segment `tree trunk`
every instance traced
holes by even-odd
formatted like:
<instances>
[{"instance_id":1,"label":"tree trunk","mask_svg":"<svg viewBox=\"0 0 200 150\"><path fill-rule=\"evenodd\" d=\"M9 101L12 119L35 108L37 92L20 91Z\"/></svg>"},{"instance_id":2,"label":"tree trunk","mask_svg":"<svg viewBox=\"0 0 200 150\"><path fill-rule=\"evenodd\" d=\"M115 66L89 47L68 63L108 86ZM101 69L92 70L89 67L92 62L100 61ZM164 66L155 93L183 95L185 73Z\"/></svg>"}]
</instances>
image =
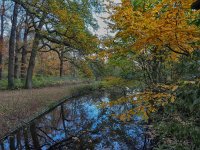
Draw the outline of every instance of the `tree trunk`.
<instances>
[{"instance_id":1,"label":"tree trunk","mask_svg":"<svg viewBox=\"0 0 200 150\"><path fill-rule=\"evenodd\" d=\"M3 58L4 44L4 35L3 37L4 31L4 22L5 8L5 0L2 0L1 13L1 27L0 42L0 81L2 78L2 74L3 68L2 70L3 62Z\"/></svg>"},{"instance_id":2,"label":"tree trunk","mask_svg":"<svg viewBox=\"0 0 200 150\"><path fill-rule=\"evenodd\" d=\"M9 55L8 70L8 87L9 89L13 89L14 87L14 58L15 46L14 42L15 44L16 28L17 23L18 9L19 6L16 2L15 4L13 14L12 22L12 26L11 31L9 43Z\"/></svg>"},{"instance_id":3,"label":"tree trunk","mask_svg":"<svg viewBox=\"0 0 200 150\"><path fill-rule=\"evenodd\" d=\"M34 122L32 124L31 122L30 129L31 134L33 145L35 150L40 150L41 148L40 147L40 143L37 135L36 126Z\"/></svg>"},{"instance_id":4,"label":"tree trunk","mask_svg":"<svg viewBox=\"0 0 200 150\"><path fill-rule=\"evenodd\" d=\"M26 62L27 56L28 42L28 31L29 33L28 28L28 16L26 16L25 24L25 28L23 40L23 45L24 43L22 50L21 65L21 79L25 79L26 74L26 70L27 60Z\"/></svg>"},{"instance_id":5,"label":"tree trunk","mask_svg":"<svg viewBox=\"0 0 200 150\"><path fill-rule=\"evenodd\" d=\"M2 141L0 145L1 145L1 150L5 150L4 147L4 143Z\"/></svg>"},{"instance_id":6,"label":"tree trunk","mask_svg":"<svg viewBox=\"0 0 200 150\"><path fill-rule=\"evenodd\" d=\"M14 136L10 136L9 139L10 145L9 146L10 150L15 150L16 149L15 146L15 137Z\"/></svg>"},{"instance_id":7,"label":"tree trunk","mask_svg":"<svg viewBox=\"0 0 200 150\"><path fill-rule=\"evenodd\" d=\"M0 80L2 80L2 76L3 68L2 69L3 65L3 46L4 48L3 44L4 46L4 41L2 36L0 36Z\"/></svg>"},{"instance_id":8,"label":"tree trunk","mask_svg":"<svg viewBox=\"0 0 200 150\"><path fill-rule=\"evenodd\" d=\"M28 133L26 128L23 129L23 134L25 147L26 150L30 150L29 144L29 140Z\"/></svg>"},{"instance_id":9,"label":"tree trunk","mask_svg":"<svg viewBox=\"0 0 200 150\"><path fill-rule=\"evenodd\" d=\"M23 146L22 147L22 142L23 142L21 138L21 132L19 132L21 131L17 132L16 139L17 144L16 147L17 149L21 150Z\"/></svg>"},{"instance_id":10,"label":"tree trunk","mask_svg":"<svg viewBox=\"0 0 200 150\"><path fill-rule=\"evenodd\" d=\"M19 59L20 55L19 57L20 53L20 38L21 40L20 36L21 32L20 26L16 31L16 42L15 57L15 61L14 74L14 78L17 79L19 78Z\"/></svg>"},{"instance_id":11,"label":"tree trunk","mask_svg":"<svg viewBox=\"0 0 200 150\"><path fill-rule=\"evenodd\" d=\"M37 54L38 47L39 45L40 37L38 33L36 31L35 36L32 49L30 58L29 63L28 69L27 72L25 87L27 89L31 89L32 87L32 81L33 73L35 65L35 61Z\"/></svg>"},{"instance_id":12,"label":"tree trunk","mask_svg":"<svg viewBox=\"0 0 200 150\"><path fill-rule=\"evenodd\" d=\"M62 104L61 106L61 113L62 119L63 127L65 134L65 138L67 138L67 131L65 123L66 118L65 120L64 106Z\"/></svg>"},{"instance_id":13,"label":"tree trunk","mask_svg":"<svg viewBox=\"0 0 200 150\"><path fill-rule=\"evenodd\" d=\"M60 61L60 77L64 76L63 75L63 52L61 52Z\"/></svg>"},{"instance_id":14,"label":"tree trunk","mask_svg":"<svg viewBox=\"0 0 200 150\"><path fill-rule=\"evenodd\" d=\"M29 64L27 72L25 87L27 89L31 89L32 87L32 81L33 73L35 65L35 61L37 54L38 46L39 48L40 37L39 33L36 31L35 35L32 49L30 58L29 63ZM41 30L44 23L42 20L41 20L38 26L37 30L41 31L39 30Z\"/></svg>"}]
</instances>

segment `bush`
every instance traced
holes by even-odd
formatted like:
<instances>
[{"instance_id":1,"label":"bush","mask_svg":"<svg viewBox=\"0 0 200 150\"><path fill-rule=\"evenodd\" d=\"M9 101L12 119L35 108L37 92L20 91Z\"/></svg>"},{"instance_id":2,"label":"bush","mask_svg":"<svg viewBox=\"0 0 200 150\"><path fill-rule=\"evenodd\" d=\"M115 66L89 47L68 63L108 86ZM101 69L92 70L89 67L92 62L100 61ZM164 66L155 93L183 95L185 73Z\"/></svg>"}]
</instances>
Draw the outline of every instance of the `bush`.
<instances>
[{"instance_id":1,"label":"bush","mask_svg":"<svg viewBox=\"0 0 200 150\"><path fill-rule=\"evenodd\" d=\"M157 114L152 115L154 128L156 130L157 136L156 140L158 141L157 144L157 148L154 149L163 149L188 150L192 149L195 150L200 149L200 82L198 81L193 81L191 82L185 82L180 84L176 94L177 98L175 102L172 104L167 105L164 109L164 111L156 113Z\"/></svg>"}]
</instances>

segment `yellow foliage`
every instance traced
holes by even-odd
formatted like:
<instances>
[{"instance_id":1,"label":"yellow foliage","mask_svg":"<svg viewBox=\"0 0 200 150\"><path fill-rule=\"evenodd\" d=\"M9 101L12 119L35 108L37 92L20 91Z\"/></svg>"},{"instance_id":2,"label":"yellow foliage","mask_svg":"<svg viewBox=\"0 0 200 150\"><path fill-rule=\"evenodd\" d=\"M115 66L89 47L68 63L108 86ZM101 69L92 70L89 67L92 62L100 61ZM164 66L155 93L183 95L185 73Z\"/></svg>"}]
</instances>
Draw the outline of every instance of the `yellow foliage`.
<instances>
[{"instance_id":1,"label":"yellow foliage","mask_svg":"<svg viewBox=\"0 0 200 150\"><path fill-rule=\"evenodd\" d=\"M71 5L69 9L67 5L69 3L62 1L56 1L48 0L49 10L48 10L58 21L58 25L57 23L54 27L62 36L63 40L67 42L74 47L83 51L83 50L88 53L95 49L98 43L99 42L97 37L92 35L88 30L84 19L78 11L73 9L73 5L72 7Z\"/></svg>"},{"instance_id":2,"label":"yellow foliage","mask_svg":"<svg viewBox=\"0 0 200 150\"><path fill-rule=\"evenodd\" d=\"M42 54L38 55L37 62L35 70L35 72L47 75L51 75L55 76L59 74L59 68L60 62L58 57L54 55L56 54L53 52L49 52L47 53L40 53Z\"/></svg>"},{"instance_id":3,"label":"yellow foliage","mask_svg":"<svg viewBox=\"0 0 200 150\"><path fill-rule=\"evenodd\" d=\"M163 107L169 103L174 103L174 102L176 98L174 94L178 87L177 85L154 85L154 89L150 89L143 92L138 93L130 95L130 96L120 98L120 99L106 103L102 103L101 106L104 107L114 107L112 106L119 105L128 104L133 106L133 108L118 116L117 116L120 120L125 121L126 121L130 120L133 115L141 115L146 121L149 117L149 114L155 112L160 108Z\"/></svg>"},{"instance_id":4,"label":"yellow foliage","mask_svg":"<svg viewBox=\"0 0 200 150\"><path fill-rule=\"evenodd\" d=\"M107 77L104 79L103 86L108 88L109 87L113 87L118 88L116 87L120 88L124 88L132 84L133 83L129 80L126 80L119 77L118 77L111 76Z\"/></svg>"},{"instance_id":5,"label":"yellow foliage","mask_svg":"<svg viewBox=\"0 0 200 150\"><path fill-rule=\"evenodd\" d=\"M112 27L112 29L117 31L116 39L127 39L130 37L134 37L136 41L132 42L125 43L130 46L132 50L141 53L145 49L147 49L152 46L157 47L156 51L165 51L167 47L167 49L172 52L171 56L172 60L176 60L179 55L176 54L183 54L188 55L193 52L195 47L193 43L198 43L200 40L200 29L195 25L188 23L199 16L199 11L191 11L190 7L194 0L163 0L160 2L155 3L155 1L145 1L143 5L136 8L132 5L130 0L123 0L121 5L113 6L108 7L114 9L114 12L111 17L111 20L115 23ZM150 7L151 3L153 5Z\"/></svg>"}]
</instances>

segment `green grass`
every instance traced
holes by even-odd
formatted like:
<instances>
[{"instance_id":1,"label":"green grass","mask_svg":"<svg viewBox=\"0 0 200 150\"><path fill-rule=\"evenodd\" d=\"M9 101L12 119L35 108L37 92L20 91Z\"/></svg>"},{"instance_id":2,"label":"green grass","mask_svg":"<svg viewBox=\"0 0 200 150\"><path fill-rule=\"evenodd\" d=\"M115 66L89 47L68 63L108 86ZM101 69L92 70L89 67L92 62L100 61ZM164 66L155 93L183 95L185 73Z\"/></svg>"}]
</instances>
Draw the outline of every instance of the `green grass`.
<instances>
[{"instance_id":1,"label":"green grass","mask_svg":"<svg viewBox=\"0 0 200 150\"><path fill-rule=\"evenodd\" d=\"M33 88L38 88L50 86L54 86L68 84L73 84L77 82L78 80L78 82L83 81L87 81L87 79L78 79L71 77L64 77L60 78L62 77L42 76L34 76L33 79ZM23 89L24 87L24 83L24 82L26 82L19 79L15 79L15 89ZM2 79L4 80L0 80L0 90L5 90L7 89L7 85L8 85L7 79Z\"/></svg>"},{"instance_id":2,"label":"green grass","mask_svg":"<svg viewBox=\"0 0 200 150\"><path fill-rule=\"evenodd\" d=\"M1 80L0 81L0 90L6 90L8 85L8 83L7 79L3 79ZM24 84L23 83L20 79L15 79L15 89L17 89L22 88Z\"/></svg>"}]
</instances>

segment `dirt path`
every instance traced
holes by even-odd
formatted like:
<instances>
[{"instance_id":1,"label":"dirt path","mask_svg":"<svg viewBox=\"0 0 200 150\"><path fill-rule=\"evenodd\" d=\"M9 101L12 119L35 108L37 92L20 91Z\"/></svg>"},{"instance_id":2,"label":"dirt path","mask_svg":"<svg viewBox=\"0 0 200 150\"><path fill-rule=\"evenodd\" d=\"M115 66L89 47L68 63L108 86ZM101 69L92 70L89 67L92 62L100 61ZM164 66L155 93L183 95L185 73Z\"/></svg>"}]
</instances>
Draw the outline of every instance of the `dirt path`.
<instances>
[{"instance_id":1,"label":"dirt path","mask_svg":"<svg viewBox=\"0 0 200 150\"><path fill-rule=\"evenodd\" d=\"M90 86L86 84L77 84L75 85L65 86L49 87L38 89L27 90L9 91L0 91L0 138L10 131L25 120L27 120L34 116L39 112L47 108L54 103L63 98L69 96L75 91L86 86Z\"/></svg>"}]
</instances>

